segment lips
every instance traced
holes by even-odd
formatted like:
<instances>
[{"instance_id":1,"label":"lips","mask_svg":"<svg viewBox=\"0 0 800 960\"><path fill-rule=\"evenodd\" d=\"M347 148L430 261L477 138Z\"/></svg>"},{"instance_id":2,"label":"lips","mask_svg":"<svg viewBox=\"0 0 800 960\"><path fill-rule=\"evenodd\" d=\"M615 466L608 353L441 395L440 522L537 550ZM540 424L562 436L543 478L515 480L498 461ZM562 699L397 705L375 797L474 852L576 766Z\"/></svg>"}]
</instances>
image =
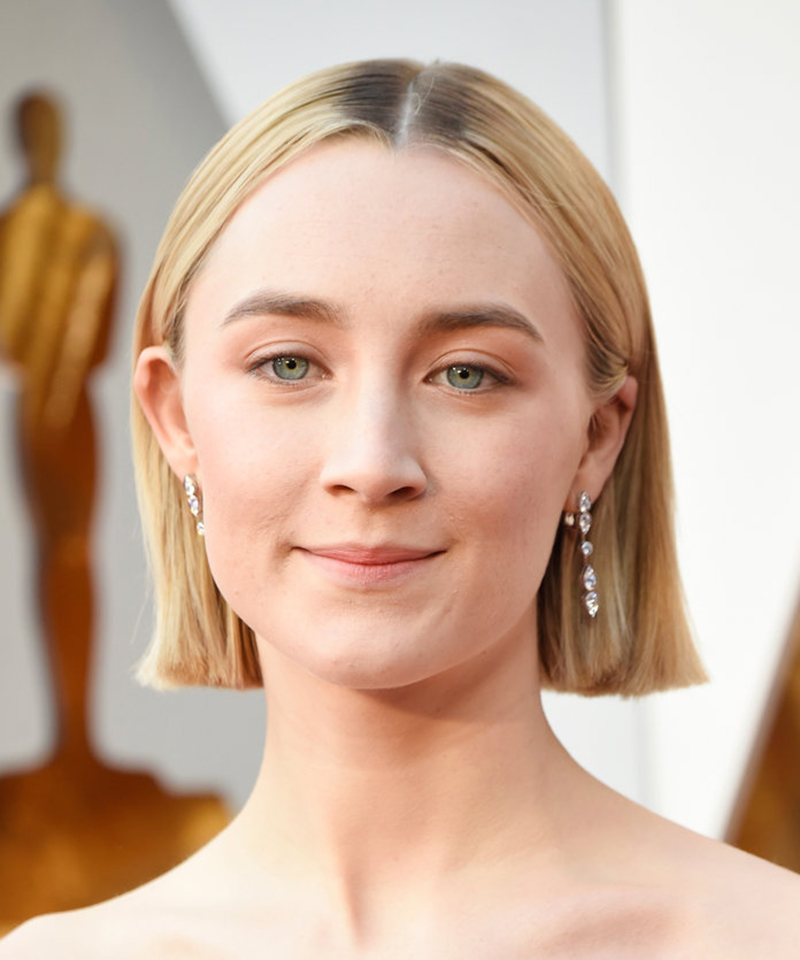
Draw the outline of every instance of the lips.
<instances>
[{"instance_id":1,"label":"lips","mask_svg":"<svg viewBox=\"0 0 800 960\"><path fill-rule=\"evenodd\" d=\"M444 551L436 549L420 548L390 544L375 546L356 544L338 544L299 549L316 569L334 581L351 586L373 586L398 581L419 573Z\"/></svg>"},{"instance_id":2,"label":"lips","mask_svg":"<svg viewBox=\"0 0 800 960\"><path fill-rule=\"evenodd\" d=\"M441 551L428 549L418 549L400 546L389 545L374 547L358 545L336 545L326 547L304 548L315 555L360 565L378 565L423 559Z\"/></svg>"}]
</instances>

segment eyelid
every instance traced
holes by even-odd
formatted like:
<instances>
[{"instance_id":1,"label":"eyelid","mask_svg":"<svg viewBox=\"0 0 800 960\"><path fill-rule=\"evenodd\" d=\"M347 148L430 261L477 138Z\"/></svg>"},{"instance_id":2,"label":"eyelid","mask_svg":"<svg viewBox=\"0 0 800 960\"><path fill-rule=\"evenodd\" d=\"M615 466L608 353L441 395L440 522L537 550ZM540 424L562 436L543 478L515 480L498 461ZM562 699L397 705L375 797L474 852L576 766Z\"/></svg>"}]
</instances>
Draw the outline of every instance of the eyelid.
<instances>
[{"instance_id":1,"label":"eyelid","mask_svg":"<svg viewBox=\"0 0 800 960\"><path fill-rule=\"evenodd\" d=\"M493 382L487 386L469 390L458 390L449 385L454 393L473 394L484 393L496 387L512 384L513 379L509 374L502 371L499 364L494 364L484 359L457 358L448 358L446 362L440 362L437 366L426 378L426 382L434 382L434 378L444 375L450 369L454 367L468 367L480 370L491 378Z\"/></svg>"},{"instance_id":2,"label":"eyelid","mask_svg":"<svg viewBox=\"0 0 800 960\"><path fill-rule=\"evenodd\" d=\"M264 348L265 352L257 351L247 360L247 369L249 373L262 378L271 383L279 384L283 386L298 387L308 383L309 379L320 379L325 377L324 367L310 356L308 348L294 349L292 345L283 345L278 347ZM295 380L281 378L275 375L270 367L271 363L280 358L293 358L306 361L309 366L309 375L314 371L318 372L314 377L308 376Z\"/></svg>"},{"instance_id":3,"label":"eyelid","mask_svg":"<svg viewBox=\"0 0 800 960\"><path fill-rule=\"evenodd\" d=\"M308 344L271 344L254 352L247 362L247 369L249 373L273 383L297 388L330 376L323 364L314 359L315 351ZM444 375L450 368L462 366L482 371L491 380L489 384L470 390L457 390L448 384L443 384L456 393L484 393L496 387L512 384L515 380L499 361L493 361L485 357L470 357L462 355L440 358L435 367L425 378L425 382L432 383L437 378ZM276 360L291 357L304 360L309 364L308 375L296 380L286 379L276 376L269 365Z\"/></svg>"}]
</instances>

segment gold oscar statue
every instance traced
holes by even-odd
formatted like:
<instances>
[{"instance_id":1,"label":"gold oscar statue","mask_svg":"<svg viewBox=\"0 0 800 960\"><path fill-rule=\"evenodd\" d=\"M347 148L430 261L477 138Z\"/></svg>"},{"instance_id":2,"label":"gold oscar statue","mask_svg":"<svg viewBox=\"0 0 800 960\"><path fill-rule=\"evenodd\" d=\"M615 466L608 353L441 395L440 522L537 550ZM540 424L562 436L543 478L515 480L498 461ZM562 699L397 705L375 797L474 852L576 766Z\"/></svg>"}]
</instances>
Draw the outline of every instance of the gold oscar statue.
<instances>
[{"instance_id":1,"label":"gold oscar statue","mask_svg":"<svg viewBox=\"0 0 800 960\"><path fill-rule=\"evenodd\" d=\"M22 98L17 109L19 139L29 181L0 217L0 355L15 373L18 386L17 437L21 474L36 540L39 607L55 694L58 744L52 759L42 768L0 777L0 932L38 913L81 906L123 892L178 863L225 825L228 813L215 797L177 797L166 794L150 776L107 768L94 753L89 733L87 706L94 616L90 548L90 532L96 480L95 430L87 383L93 369L104 360L111 331L119 266L115 236L96 214L62 194L56 180L62 124L54 100L38 92Z\"/></svg>"},{"instance_id":2,"label":"gold oscar statue","mask_svg":"<svg viewBox=\"0 0 800 960\"><path fill-rule=\"evenodd\" d=\"M775 679L737 801L729 825L726 839L734 845L796 872L800 872L800 605L798 605L790 629L789 637Z\"/></svg>"}]
</instances>

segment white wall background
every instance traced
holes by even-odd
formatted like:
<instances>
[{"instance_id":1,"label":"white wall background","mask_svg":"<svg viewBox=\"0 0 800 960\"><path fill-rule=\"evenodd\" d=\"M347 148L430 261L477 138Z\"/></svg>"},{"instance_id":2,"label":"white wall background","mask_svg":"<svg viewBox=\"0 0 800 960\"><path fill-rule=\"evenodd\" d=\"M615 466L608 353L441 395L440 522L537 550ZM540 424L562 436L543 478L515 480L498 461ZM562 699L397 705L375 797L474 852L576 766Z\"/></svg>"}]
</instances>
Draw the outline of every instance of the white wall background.
<instances>
[{"instance_id":1,"label":"white wall background","mask_svg":"<svg viewBox=\"0 0 800 960\"><path fill-rule=\"evenodd\" d=\"M800 513L797 508L800 467L800 373L800 311L797 294L800 208L800 5L790 0L671 0L617 0L612 4L615 140L623 205L639 247L651 292L672 424L682 563L689 601L712 684L705 687L653 697L646 704L651 735L653 806L674 818L712 834L722 834L782 649L800 586Z\"/></svg>"},{"instance_id":2,"label":"white wall background","mask_svg":"<svg viewBox=\"0 0 800 960\"><path fill-rule=\"evenodd\" d=\"M408 57L429 61L437 58L462 62L487 69L529 93L569 131L599 168L607 169L609 143L604 4L599 0L528 0L524 3L502 0L490 4L482 0L408 0L394 4L347 0L328 5L318 0L297 0L283 4L251 0L169 0L194 50L223 115L232 124L289 81L321 67L347 61L380 57Z\"/></svg>"},{"instance_id":3,"label":"white wall background","mask_svg":"<svg viewBox=\"0 0 800 960\"><path fill-rule=\"evenodd\" d=\"M792 413L800 398L791 359L800 345L791 285L799 193L791 175L800 165L796 123L798 14L788 2L683 0L667 5L650 0L495 3L411 0L402 6L305 0L279 5L247 0L150 0L143 2L0 0L0 93L5 109L23 84L44 80L61 92L72 108L68 181L78 196L109 214L127 237L126 285L112 360L95 385L104 442L104 481L98 520L98 576L102 602L95 687L97 743L114 763L149 767L182 789L216 786L236 804L244 798L253 774L263 727L260 696L193 691L162 695L136 689L128 674L145 641L149 623L127 448L127 344L135 304L164 220L189 170L224 128L284 83L322 65L368 56L459 59L493 71L534 98L570 132L620 195L640 247L651 288L673 426L683 560L689 597L712 686L656 696L640 704L549 695L545 706L558 734L583 764L617 789L702 832L721 835L779 652L798 583L799 522L791 510L792 485L800 471ZM11 465L10 382L0 381L0 659L0 769L36 760L49 750L45 675L30 605L30 548ZM0 197L7 198L17 185L8 139L0 151Z\"/></svg>"}]
</instances>

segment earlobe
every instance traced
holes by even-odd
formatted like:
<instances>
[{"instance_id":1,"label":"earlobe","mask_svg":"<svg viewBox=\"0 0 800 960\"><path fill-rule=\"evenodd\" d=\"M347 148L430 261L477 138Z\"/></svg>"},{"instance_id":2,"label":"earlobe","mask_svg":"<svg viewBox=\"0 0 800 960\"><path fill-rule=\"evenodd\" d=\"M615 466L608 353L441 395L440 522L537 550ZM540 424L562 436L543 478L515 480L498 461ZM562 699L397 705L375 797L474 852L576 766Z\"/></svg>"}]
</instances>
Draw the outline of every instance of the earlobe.
<instances>
[{"instance_id":1,"label":"earlobe","mask_svg":"<svg viewBox=\"0 0 800 960\"><path fill-rule=\"evenodd\" d=\"M141 408L151 427L165 457L176 475L182 479L185 475L197 472L197 458L185 416L179 374L167 349L163 346L152 346L144 349L139 356L133 378L133 385Z\"/></svg>"},{"instance_id":2,"label":"earlobe","mask_svg":"<svg viewBox=\"0 0 800 960\"><path fill-rule=\"evenodd\" d=\"M573 497L577 497L582 490L587 491L592 499L596 500L613 469L624 444L635 408L639 383L629 375L618 392L594 411L592 418L588 445L573 483ZM565 505L565 510L575 511L575 504Z\"/></svg>"}]
</instances>

